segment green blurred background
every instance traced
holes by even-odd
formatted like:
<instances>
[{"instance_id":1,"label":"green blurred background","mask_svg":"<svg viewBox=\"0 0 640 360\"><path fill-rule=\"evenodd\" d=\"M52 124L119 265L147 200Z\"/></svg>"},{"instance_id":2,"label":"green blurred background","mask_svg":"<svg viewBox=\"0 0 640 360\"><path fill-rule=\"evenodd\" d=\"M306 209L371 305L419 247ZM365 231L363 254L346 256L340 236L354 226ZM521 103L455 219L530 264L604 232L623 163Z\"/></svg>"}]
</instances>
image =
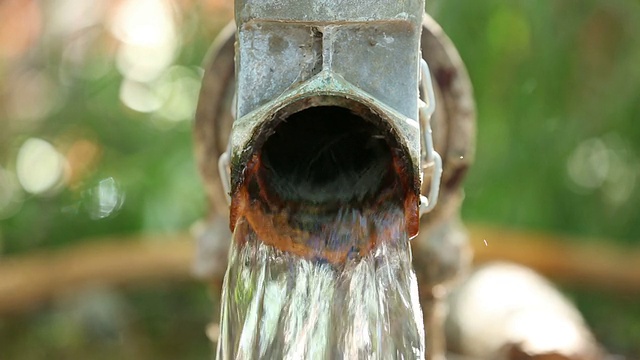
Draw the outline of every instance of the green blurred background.
<instances>
[{"instance_id":1,"label":"green blurred background","mask_svg":"<svg viewBox=\"0 0 640 360\"><path fill-rule=\"evenodd\" d=\"M206 201L194 160L192 138L193 116L202 74L202 61L217 32L232 17L232 2L216 0L3 0L0 4L0 260L36 251L67 248L106 235L115 236L145 233L162 234L186 230L206 214ZM466 198L462 211L465 222L566 235L588 242L609 241L622 248L637 248L640 237L640 192L637 186L640 167L640 0L483 0L443 0L428 2L428 9L456 44L467 66L474 86L478 109L477 158L465 184ZM40 308L0 317L0 359L201 359L210 357L211 348L203 330L213 314L212 297L203 283L195 282L155 283L134 288L118 289L99 286L60 296ZM640 351L640 300L635 296L567 286L562 289L577 304L600 341L613 352L636 360Z\"/></svg>"}]
</instances>

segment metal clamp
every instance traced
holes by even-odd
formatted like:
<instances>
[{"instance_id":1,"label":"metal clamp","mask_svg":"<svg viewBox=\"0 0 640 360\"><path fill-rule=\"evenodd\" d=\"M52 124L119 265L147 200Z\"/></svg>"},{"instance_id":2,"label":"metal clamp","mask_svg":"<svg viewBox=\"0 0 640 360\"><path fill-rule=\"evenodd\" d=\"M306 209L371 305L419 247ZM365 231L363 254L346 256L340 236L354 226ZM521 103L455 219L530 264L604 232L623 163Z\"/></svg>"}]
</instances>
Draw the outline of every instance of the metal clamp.
<instances>
[{"instance_id":1,"label":"metal clamp","mask_svg":"<svg viewBox=\"0 0 640 360\"><path fill-rule=\"evenodd\" d=\"M435 109L435 94L429 69L425 60L421 58L420 67L422 94L423 92L425 99L419 99L419 121L422 135L423 145L421 150L422 160L422 165L424 174L429 174L430 184L428 198L424 195L420 195L420 208L419 212L420 216L431 211L436 206L438 199L442 173L442 159L438 152L434 149L431 125L430 121Z\"/></svg>"},{"instance_id":2,"label":"metal clamp","mask_svg":"<svg viewBox=\"0 0 640 360\"><path fill-rule=\"evenodd\" d=\"M230 155L231 151L230 142L228 142L227 147L224 153L219 157L218 164L218 169L220 177L221 182L226 200L229 205L231 204L231 180L230 159ZM235 93L231 102L230 113L234 122L236 118L236 113L237 97Z\"/></svg>"},{"instance_id":3,"label":"metal clamp","mask_svg":"<svg viewBox=\"0 0 640 360\"><path fill-rule=\"evenodd\" d=\"M218 168L221 182L226 200L229 205L231 204L231 198L230 191L231 193L230 178L230 159L229 152L227 149L220 157L218 161Z\"/></svg>"}]
</instances>

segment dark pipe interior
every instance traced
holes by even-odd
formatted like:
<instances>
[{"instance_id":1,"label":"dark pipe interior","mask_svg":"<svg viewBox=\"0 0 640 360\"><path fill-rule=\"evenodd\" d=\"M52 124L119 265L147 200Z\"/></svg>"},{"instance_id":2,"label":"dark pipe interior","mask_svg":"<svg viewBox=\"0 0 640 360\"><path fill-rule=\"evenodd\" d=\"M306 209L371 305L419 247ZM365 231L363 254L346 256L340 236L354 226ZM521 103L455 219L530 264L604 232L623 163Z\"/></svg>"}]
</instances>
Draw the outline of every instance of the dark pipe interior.
<instances>
[{"instance_id":1,"label":"dark pipe interior","mask_svg":"<svg viewBox=\"0 0 640 360\"><path fill-rule=\"evenodd\" d=\"M312 204L331 204L342 205L346 203L355 205L374 199L381 189L392 184L395 178L392 155L387 140L387 134L372 123L354 114L348 109L336 106L319 106L306 109L291 115L276 126L273 133L264 143L261 154L263 169L261 175L270 192L281 200Z\"/></svg>"}]
</instances>

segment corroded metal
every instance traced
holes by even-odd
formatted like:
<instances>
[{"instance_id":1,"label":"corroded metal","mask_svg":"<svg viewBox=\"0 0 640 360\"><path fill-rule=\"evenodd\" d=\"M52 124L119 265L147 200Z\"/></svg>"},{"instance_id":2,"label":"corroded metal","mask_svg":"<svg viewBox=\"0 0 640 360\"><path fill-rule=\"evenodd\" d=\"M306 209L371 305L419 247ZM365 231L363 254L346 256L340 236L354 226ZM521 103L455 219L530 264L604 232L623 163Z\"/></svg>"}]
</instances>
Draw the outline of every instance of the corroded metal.
<instances>
[{"instance_id":1,"label":"corroded metal","mask_svg":"<svg viewBox=\"0 0 640 360\"><path fill-rule=\"evenodd\" d=\"M431 133L424 128L429 122L419 122L419 105L418 90L420 61L419 52L422 17L425 4L420 0L408 0L389 2L369 0L350 1L339 4L333 1L249 1L236 1L237 44L236 49L236 119L229 139L230 193L235 195L244 179L245 166L261 147L276 126L293 113L314 106L334 106L343 99L349 100L348 108L365 107L379 118L379 126L384 127L403 150L400 158L406 162L404 173L409 176L408 192L413 192L413 204L408 204L407 213L408 232L412 237L418 233L419 197L423 169L421 165L421 132L430 139ZM433 187L435 195L440 187L435 182ZM435 181L440 176L431 176ZM231 227L236 222L231 218Z\"/></svg>"},{"instance_id":2,"label":"corroded metal","mask_svg":"<svg viewBox=\"0 0 640 360\"><path fill-rule=\"evenodd\" d=\"M449 217L458 212L462 197L461 183L473 159L475 151L475 106L471 84L463 63L455 48L437 23L426 14L422 22L421 45L422 56L429 64L437 106L431 120L435 148L443 159L442 185L438 204L432 212L422 217L421 230L440 219ZM230 23L218 36L205 62L205 72L198 105L194 131L196 155L210 204L212 215L228 217L229 205L225 199L218 168L218 160L227 148L234 119L232 111L236 83L234 63L236 23ZM423 189L429 184L425 182Z\"/></svg>"}]
</instances>

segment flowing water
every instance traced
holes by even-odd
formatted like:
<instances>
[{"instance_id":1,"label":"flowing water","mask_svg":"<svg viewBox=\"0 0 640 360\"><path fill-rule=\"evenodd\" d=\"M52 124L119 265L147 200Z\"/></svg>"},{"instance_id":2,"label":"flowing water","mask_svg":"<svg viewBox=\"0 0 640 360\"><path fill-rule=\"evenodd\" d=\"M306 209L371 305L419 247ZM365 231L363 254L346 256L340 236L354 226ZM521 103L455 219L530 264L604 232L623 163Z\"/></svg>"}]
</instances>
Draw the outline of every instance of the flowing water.
<instances>
[{"instance_id":1,"label":"flowing water","mask_svg":"<svg viewBox=\"0 0 640 360\"><path fill-rule=\"evenodd\" d=\"M418 297L417 281L411 265L411 254L403 209L398 206L368 215L357 209L344 209L337 212L335 221L345 226L335 226L319 232L325 241L315 242L329 245L335 241L358 244L375 239L371 248L366 254L352 253L342 262L332 262L316 257L305 257L282 251L261 240L246 218L241 216L236 223L227 272L224 280L222 300L221 332L218 344L218 359L424 359L424 328Z\"/></svg>"}]
</instances>

